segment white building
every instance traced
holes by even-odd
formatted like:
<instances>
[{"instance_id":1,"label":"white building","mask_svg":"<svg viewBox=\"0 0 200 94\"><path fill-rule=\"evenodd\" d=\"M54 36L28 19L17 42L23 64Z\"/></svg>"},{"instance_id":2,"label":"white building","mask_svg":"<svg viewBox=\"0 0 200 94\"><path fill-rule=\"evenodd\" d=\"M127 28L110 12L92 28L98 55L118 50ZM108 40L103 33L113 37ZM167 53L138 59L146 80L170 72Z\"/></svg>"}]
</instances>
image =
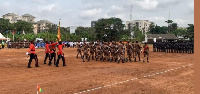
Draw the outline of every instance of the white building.
<instances>
[{"instance_id":1,"label":"white building","mask_svg":"<svg viewBox=\"0 0 200 94\"><path fill-rule=\"evenodd\" d=\"M134 20L132 21L126 21L126 29L129 29L134 27L134 26L138 27L141 31L144 31L142 33L144 34L148 32L149 32L151 22L147 20Z\"/></svg>"},{"instance_id":2,"label":"white building","mask_svg":"<svg viewBox=\"0 0 200 94\"><path fill-rule=\"evenodd\" d=\"M38 21L36 26L34 27L37 28L37 32L41 32L47 30L45 29L49 29L48 26L49 25L50 25L54 24L47 20L42 20Z\"/></svg>"}]
</instances>

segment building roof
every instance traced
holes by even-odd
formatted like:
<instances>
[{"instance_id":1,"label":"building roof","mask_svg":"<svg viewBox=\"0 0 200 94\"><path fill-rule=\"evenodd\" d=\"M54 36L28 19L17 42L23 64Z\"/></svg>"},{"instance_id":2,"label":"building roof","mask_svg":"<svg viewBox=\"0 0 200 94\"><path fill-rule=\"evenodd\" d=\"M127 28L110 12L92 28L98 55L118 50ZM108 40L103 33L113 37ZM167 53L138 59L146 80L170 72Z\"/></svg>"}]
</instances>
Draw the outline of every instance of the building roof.
<instances>
[{"instance_id":1,"label":"building roof","mask_svg":"<svg viewBox=\"0 0 200 94\"><path fill-rule=\"evenodd\" d=\"M2 16L19 16L16 14L12 13L8 13L4 15Z\"/></svg>"},{"instance_id":2,"label":"building roof","mask_svg":"<svg viewBox=\"0 0 200 94\"><path fill-rule=\"evenodd\" d=\"M52 24L50 21L46 20L41 20L36 22L39 24L44 23Z\"/></svg>"},{"instance_id":3,"label":"building roof","mask_svg":"<svg viewBox=\"0 0 200 94\"><path fill-rule=\"evenodd\" d=\"M147 38L150 39L156 38L157 39L177 39L177 37L173 34L147 34Z\"/></svg>"},{"instance_id":4,"label":"building roof","mask_svg":"<svg viewBox=\"0 0 200 94\"><path fill-rule=\"evenodd\" d=\"M29 17L36 18L34 16L27 13L27 14L22 15L22 17Z\"/></svg>"}]
</instances>

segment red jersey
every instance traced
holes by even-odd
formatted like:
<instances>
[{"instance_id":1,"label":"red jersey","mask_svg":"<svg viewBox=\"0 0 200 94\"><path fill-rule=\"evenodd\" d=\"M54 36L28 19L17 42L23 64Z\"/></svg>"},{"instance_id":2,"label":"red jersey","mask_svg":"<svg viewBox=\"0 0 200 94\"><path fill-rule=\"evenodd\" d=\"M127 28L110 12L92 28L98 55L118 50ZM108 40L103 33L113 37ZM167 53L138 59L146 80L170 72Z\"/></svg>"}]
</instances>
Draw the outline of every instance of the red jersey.
<instances>
[{"instance_id":1,"label":"red jersey","mask_svg":"<svg viewBox=\"0 0 200 94\"><path fill-rule=\"evenodd\" d=\"M45 53L50 53L49 44L46 44L45 47Z\"/></svg>"},{"instance_id":2,"label":"red jersey","mask_svg":"<svg viewBox=\"0 0 200 94\"><path fill-rule=\"evenodd\" d=\"M55 45L59 44L57 43L59 42L54 42L56 43L49 44L50 48L50 53L53 53L54 52L53 49L56 50Z\"/></svg>"},{"instance_id":3,"label":"red jersey","mask_svg":"<svg viewBox=\"0 0 200 94\"><path fill-rule=\"evenodd\" d=\"M35 48L34 44L30 44L29 47L29 48L28 52L31 53L35 54Z\"/></svg>"},{"instance_id":4,"label":"red jersey","mask_svg":"<svg viewBox=\"0 0 200 94\"><path fill-rule=\"evenodd\" d=\"M61 44L63 45L58 45L58 50L57 54L59 55L63 55L62 46L66 44Z\"/></svg>"}]
</instances>

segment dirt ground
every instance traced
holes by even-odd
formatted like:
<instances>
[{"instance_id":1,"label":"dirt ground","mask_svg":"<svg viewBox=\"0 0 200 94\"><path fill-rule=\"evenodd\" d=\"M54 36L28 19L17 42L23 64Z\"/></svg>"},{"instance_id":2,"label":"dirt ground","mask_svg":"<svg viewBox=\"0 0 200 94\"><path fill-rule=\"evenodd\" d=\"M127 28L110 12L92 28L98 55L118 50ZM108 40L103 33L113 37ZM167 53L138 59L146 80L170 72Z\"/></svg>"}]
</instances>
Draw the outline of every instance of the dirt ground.
<instances>
[{"instance_id":1,"label":"dirt ground","mask_svg":"<svg viewBox=\"0 0 200 94\"><path fill-rule=\"evenodd\" d=\"M27 68L28 59L26 53L28 49L0 49L0 94L36 94L37 84L42 88L43 92L38 94L75 94L73 93L81 94L79 93L88 94L194 94L194 54L178 53L174 53L152 52L152 45L150 51L149 63L137 62L130 62L117 64L116 62L104 62L91 60L90 62L82 62L82 59L76 57L76 48L64 48L64 50L67 66L62 68L62 61L60 60L59 67L44 65L43 63L45 54L43 49L35 49L38 56L39 62L40 67L37 68L34 66L35 62L34 60L31 64L32 68ZM141 60L143 60L143 56L141 56ZM187 65L192 64L191 67Z\"/></svg>"}]
</instances>

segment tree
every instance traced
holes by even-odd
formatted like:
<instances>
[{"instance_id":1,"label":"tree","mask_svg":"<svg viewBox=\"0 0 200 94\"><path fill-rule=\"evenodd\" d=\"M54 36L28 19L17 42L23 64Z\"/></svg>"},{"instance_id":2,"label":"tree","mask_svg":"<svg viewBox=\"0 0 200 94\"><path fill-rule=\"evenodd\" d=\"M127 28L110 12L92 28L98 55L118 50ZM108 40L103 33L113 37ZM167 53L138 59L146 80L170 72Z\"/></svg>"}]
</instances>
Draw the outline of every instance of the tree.
<instances>
[{"instance_id":1,"label":"tree","mask_svg":"<svg viewBox=\"0 0 200 94\"><path fill-rule=\"evenodd\" d=\"M0 18L0 33L4 34L9 33L11 32L5 32L9 30L10 31L12 31L13 27L14 29L13 24L10 23L8 19L6 19Z\"/></svg>"},{"instance_id":2,"label":"tree","mask_svg":"<svg viewBox=\"0 0 200 94\"><path fill-rule=\"evenodd\" d=\"M195 40L194 39L194 25L192 24L188 24L189 27L187 27L186 37L190 38L191 41Z\"/></svg>"},{"instance_id":3,"label":"tree","mask_svg":"<svg viewBox=\"0 0 200 94\"><path fill-rule=\"evenodd\" d=\"M168 23L168 32L167 33L171 32L170 31L170 24L174 21L170 20L168 20L164 22Z\"/></svg>"},{"instance_id":4,"label":"tree","mask_svg":"<svg viewBox=\"0 0 200 94\"><path fill-rule=\"evenodd\" d=\"M168 29L168 27L162 26L163 27L157 26L154 27L156 28L152 28L149 33L152 34L166 34Z\"/></svg>"},{"instance_id":5,"label":"tree","mask_svg":"<svg viewBox=\"0 0 200 94\"><path fill-rule=\"evenodd\" d=\"M27 33L33 33L33 25L31 23L23 21L19 21L13 24L14 25L14 29L20 33L24 32L23 31L23 30Z\"/></svg>"},{"instance_id":6,"label":"tree","mask_svg":"<svg viewBox=\"0 0 200 94\"><path fill-rule=\"evenodd\" d=\"M123 23L122 25L122 20L119 18L111 17L113 18L103 18L98 20L95 25L95 30L96 28L95 32L96 34L96 39L102 41L116 41L120 39L120 31L123 31L123 29L125 25Z\"/></svg>"}]
</instances>

